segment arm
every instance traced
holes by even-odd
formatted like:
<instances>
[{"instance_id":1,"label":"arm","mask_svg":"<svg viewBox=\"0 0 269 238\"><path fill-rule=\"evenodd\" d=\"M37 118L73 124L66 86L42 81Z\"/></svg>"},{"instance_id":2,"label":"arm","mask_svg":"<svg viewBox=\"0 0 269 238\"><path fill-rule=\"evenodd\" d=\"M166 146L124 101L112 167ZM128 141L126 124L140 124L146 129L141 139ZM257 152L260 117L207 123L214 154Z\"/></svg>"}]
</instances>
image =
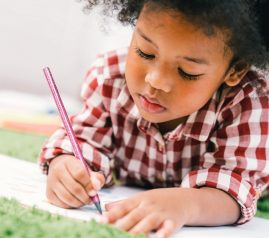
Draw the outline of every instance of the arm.
<instances>
[{"instance_id":1,"label":"arm","mask_svg":"<svg viewBox=\"0 0 269 238\"><path fill-rule=\"evenodd\" d=\"M190 215L186 225L195 226L213 226L235 224L238 220L240 216L240 208L236 200L233 199L230 195L226 193L221 190L216 189L207 187L203 187L200 189L190 189L185 192L190 193L189 196L192 201L192 206L188 210L190 211Z\"/></svg>"},{"instance_id":2,"label":"arm","mask_svg":"<svg viewBox=\"0 0 269 238\"><path fill-rule=\"evenodd\" d=\"M99 57L90 69L82 86L81 97L83 101L83 108L81 112L71 117L71 120L73 128L81 148L83 154L92 170L97 171L102 171L106 178L106 183L110 183L112 176L111 177L110 159L113 153L114 147L112 142L113 138L112 126L110 119L109 106L108 106L110 98L105 96L104 88L107 82L103 74L105 69L108 78L109 66L105 57ZM44 173L48 174L48 169L51 161L56 157L63 154L66 155L73 155L71 144L64 128L62 127L55 132L43 147L39 159L41 167Z\"/></svg>"},{"instance_id":3,"label":"arm","mask_svg":"<svg viewBox=\"0 0 269 238\"><path fill-rule=\"evenodd\" d=\"M147 233L153 230L157 230L159 237L170 237L170 236L174 230L186 225L195 226L193 225L208 226L234 224L238 219L240 215L240 210L236 201L230 196L224 192L217 189L204 187L199 189L193 188L167 188L155 189L139 193L131 198L111 203L106 205L106 212L102 220L105 223L115 224L116 227L134 234Z\"/></svg>"},{"instance_id":4,"label":"arm","mask_svg":"<svg viewBox=\"0 0 269 238\"><path fill-rule=\"evenodd\" d=\"M260 96L255 93L248 95L241 94L242 98L238 103L228 104L222 109L218 119L219 125L217 130L210 136L210 142L213 148L212 152L207 152L202 156L199 169L191 172L186 176L182 183L182 187L191 188L209 187L221 190L226 193L237 202L240 207L241 213L240 217L237 221L238 224L244 223L251 219L255 214L256 210L256 204L261 192L268 185L269 179L268 143L269 115L268 111L269 105L268 97L265 94Z\"/></svg>"},{"instance_id":5,"label":"arm","mask_svg":"<svg viewBox=\"0 0 269 238\"><path fill-rule=\"evenodd\" d=\"M40 155L40 163L43 170L48 176L47 179L46 193L49 202L57 206L65 208L78 207L91 203L89 196L93 196L105 183L108 184L112 182L110 163L111 154L113 150L112 139L113 138L109 111L105 106L106 101L103 97L103 88L105 84L104 80L100 81L101 76L101 69L97 70L98 65L102 64L104 59L100 58L90 70L84 83L82 89L83 110L78 114L71 117L72 126L80 146L83 155L92 171L99 171L97 172L91 172L90 176L85 172L85 168L82 165L73 155L73 150L69 139L63 127L58 130L54 134L44 146Z\"/></svg>"}]
</instances>

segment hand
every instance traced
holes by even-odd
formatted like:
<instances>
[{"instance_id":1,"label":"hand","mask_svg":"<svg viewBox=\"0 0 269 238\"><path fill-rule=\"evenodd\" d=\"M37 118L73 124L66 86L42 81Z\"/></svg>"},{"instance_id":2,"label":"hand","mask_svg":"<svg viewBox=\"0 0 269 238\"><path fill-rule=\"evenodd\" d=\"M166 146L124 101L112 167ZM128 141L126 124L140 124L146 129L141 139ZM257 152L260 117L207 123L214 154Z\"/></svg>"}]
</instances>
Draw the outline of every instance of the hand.
<instances>
[{"instance_id":1,"label":"hand","mask_svg":"<svg viewBox=\"0 0 269 238\"><path fill-rule=\"evenodd\" d=\"M147 233L154 230L157 231L157 237L169 237L174 231L176 229L181 227L187 223L190 204L189 196L185 196L184 193L188 190L181 188L164 188L160 189L156 189L140 193L130 198L112 203L106 204L106 212L101 219L101 222L113 224L120 229L127 231L134 234Z\"/></svg>"},{"instance_id":2,"label":"hand","mask_svg":"<svg viewBox=\"0 0 269 238\"><path fill-rule=\"evenodd\" d=\"M65 208L77 208L87 204L90 204L91 202L89 195L93 196L104 184L105 180L104 176L100 173L96 172L91 172L91 178L87 173L82 163L73 156L69 155L62 155L53 159L50 164L48 176L47 181L47 190L46 190L48 201L53 204L60 207Z\"/></svg>"}]
</instances>

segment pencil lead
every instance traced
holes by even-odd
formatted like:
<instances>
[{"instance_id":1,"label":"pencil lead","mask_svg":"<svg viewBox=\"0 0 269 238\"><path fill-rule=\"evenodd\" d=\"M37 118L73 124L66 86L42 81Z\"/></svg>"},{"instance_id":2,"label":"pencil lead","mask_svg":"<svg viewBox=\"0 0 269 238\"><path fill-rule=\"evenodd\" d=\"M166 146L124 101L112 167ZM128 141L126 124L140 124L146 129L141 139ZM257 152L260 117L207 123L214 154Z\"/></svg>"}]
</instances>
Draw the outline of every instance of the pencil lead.
<instances>
[{"instance_id":1,"label":"pencil lead","mask_svg":"<svg viewBox=\"0 0 269 238\"><path fill-rule=\"evenodd\" d=\"M102 210L101 206L99 202L97 202L96 201L95 206L101 215L102 215Z\"/></svg>"}]
</instances>

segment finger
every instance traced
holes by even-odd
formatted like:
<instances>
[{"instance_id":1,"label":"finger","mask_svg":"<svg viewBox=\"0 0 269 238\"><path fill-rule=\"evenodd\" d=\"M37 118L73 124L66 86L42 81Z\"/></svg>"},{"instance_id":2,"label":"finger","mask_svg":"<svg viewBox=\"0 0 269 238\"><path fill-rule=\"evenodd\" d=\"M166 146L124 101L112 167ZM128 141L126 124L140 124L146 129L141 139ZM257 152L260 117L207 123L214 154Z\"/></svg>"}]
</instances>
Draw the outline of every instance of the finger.
<instances>
[{"instance_id":1,"label":"finger","mask_svg":"<svg viewBox=\"0 0 269 238\"><path fill-rule=\"evenodd\" d=\"M160 228L157 232L157 234L156 232L157 237L168 238L171 236L175 229L175 224L172 220L168 219L164 221Z\"/></svg>"},{"instance_id":2,"label":"finger","mask_svg":"<svg viewBox=\"0 0 269 238\"><path fill-rule=\"evenodd\" d=\"M68 208L70 208L70 206L69 206L60 200L57 196L53 191L49 191L48 193L47 191L47 196L48 202L56 206L67 209Z\"/></svg>"},{"instance_id":3,"label":"finger","mask_svg":"<svg viewBox=\"0 0 269 238\"><path fill-rule=\"evenodd\" d=\"M107 221L107 223L115 223L116 221L117 220L121 218L127 214L132 210L136 208L137 206L135 203L130 201L130 199L126 199L126 200L119 201L115 206L108 211L104 213L102 221L104 222Z\"/></svg>"},{"instance_id":4,"label":"finger","mask_svg":"<svg viewBox=\"0 0 269 238\"><path fill-rule=\"evenodd\" d=\"M161 225L162 221L160 220L156 214L150 214L148 215L142 219L133 227L129 231L130 233L135 234L148 233L153 230L157 228Z\"/></svg>"},{"instance_id":5,"label":"finger","mask_svg":"<svg viewBox=\"0 0 269 238\"><path fill-rule=\"evenodd\" d=\"M69 206L69 207L76 208L83 206L84 204L69 192L63 184L59 182L54 188L54 192L60 200Z\"/></svg>"},{"instance_id":6,"label":"finger","mask_svg":"<svg viewBox=\"0 0 269 238\"><path fill-rule=\"evenodd\" d=\"M68 191L82 203L85 205L85 204L89 204L91 201L84 187L79 183L75 180L73 178L69 172L70 171L65 171L67 172L63 172L60 178L59 177L60 181Z\"/></svg>"},{"instance_id":7,"label":"finger","mask_svg":"<svg viewBox=\"0 0 269 238\"><path fill-rule=\"evenodd\" d=\"M118 203L123 201L123 199L120 200L114 201L113 201L105 204L105 207L106 211L109 211L116 206L120 204Z\"/></svg>"},{"instance_id":8,"label":"finger","mask_svg":"<svg viewBox=\"0 0 269 238\"><path fill-rule=\"evenodd\" d=\"M139 209L139 207L136 208L132 210L128 213L122 218L116 221L115 226L120 229L126 231L128 231L134 227L140 220L144 218L146 214L145 213L145 209Z\"/></svg>"},{"instance_id":9,"label":"finger","mask_svg":"<svg viewBox=\"0 0 269 238\"><path fill-rule=\"evenodd\" d=\"M73 162L71 163L65 163L66 169L72 177L75 180L79 183L80 183L85 189L87 185L91 183L89 174L87 172L81 162L77 160L73 160Z\"/></svg>"},{"instance_id":10,"label":"finger","mask_svg":"<svg viewBox=\"0 0 269 238\"><path fill-rule=\"evenodd\" d=\"M89 181L88 184L85 185L85 188L89 195L89 192L93 194L94 193L96 194L97 191L101 189L104 185L105 181L105 179L104 175L98 172L91 172L91 176Z\"/></svg>"}]
</instances>

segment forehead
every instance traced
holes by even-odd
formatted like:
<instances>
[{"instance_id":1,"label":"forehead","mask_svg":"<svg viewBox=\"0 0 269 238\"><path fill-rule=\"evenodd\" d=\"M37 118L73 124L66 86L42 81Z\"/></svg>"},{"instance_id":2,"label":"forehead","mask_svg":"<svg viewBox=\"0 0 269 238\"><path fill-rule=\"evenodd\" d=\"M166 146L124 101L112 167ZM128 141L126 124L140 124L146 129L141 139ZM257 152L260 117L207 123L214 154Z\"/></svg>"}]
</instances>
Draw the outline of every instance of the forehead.
<instances>
[{"instance_id":1,"label":"forehead","mask_svg":"<svg viewBox=\"0 0 269 238\"><path fill-rule=\"evenodd\" d=\"M224 57L231 56L232 52L226 43L229 37L228 32L222 29L218 29L213 27L208 28L210 31L187 20L181 12L163 8L163 9L157 6L152 7L146 5L142 10L139 16L137 23L137 29L142 29L154 42L154 38L161 43L165 43L167 45L177 47L184 46L185 48L197 53L202 52L206 52L210 54L219 54Z\"/></svg>"}]
</instances>

